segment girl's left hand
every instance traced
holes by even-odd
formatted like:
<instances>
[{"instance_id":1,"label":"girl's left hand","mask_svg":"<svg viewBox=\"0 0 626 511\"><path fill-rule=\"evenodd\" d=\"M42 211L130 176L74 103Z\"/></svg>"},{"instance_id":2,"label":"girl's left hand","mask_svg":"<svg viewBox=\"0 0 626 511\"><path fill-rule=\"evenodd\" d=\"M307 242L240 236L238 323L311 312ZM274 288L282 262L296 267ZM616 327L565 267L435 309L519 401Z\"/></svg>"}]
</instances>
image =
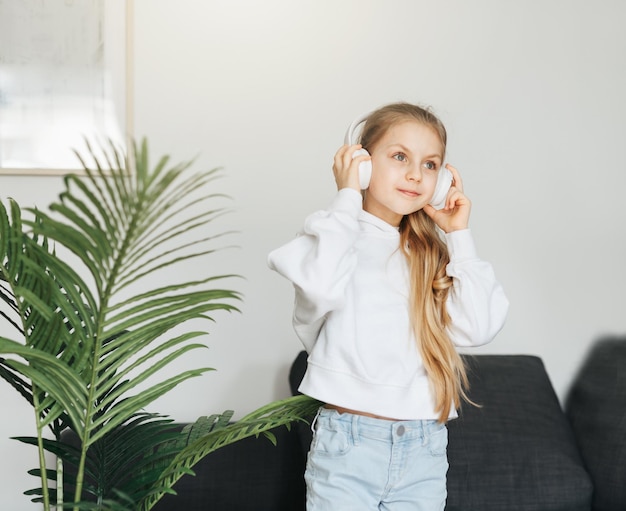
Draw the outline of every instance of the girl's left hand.
<instances>
[{"instance_id":1,"label":"girl's left hand","mask_svg":"<svg viewBox=\"0 0 626 511\"><path fill-rule=\"evenodd\" d=\"M452 184L446 198L446 202L444 208L440 210L436 210L432 205L428 204L423 209L428 216L433 219L437 226L447 233L468 228L469 219L471 207L471 201L463 194L463 184L461 178L457 169L451 165L446 164L446 168L451 172L453 177Z\"/></svg>"}]
</instances>

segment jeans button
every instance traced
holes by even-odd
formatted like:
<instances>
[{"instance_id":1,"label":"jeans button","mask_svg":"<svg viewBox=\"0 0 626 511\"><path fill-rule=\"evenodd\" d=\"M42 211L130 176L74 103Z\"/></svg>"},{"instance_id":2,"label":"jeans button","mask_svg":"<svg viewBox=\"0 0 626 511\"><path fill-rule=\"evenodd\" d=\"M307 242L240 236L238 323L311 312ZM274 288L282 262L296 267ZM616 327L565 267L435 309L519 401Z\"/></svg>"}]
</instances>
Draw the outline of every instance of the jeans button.
<instances>
[{"instance_id":1,"label":"jeans button","mask_svg":"<svg viewBox=\"0 0 626 511\"><path fill-rule=\"evenodd\" d=\"M405 432L405 427L402 425L401 425L397 428L397 432L396 430L398 436L403 436Z\"/></svg>"}]
</instances>

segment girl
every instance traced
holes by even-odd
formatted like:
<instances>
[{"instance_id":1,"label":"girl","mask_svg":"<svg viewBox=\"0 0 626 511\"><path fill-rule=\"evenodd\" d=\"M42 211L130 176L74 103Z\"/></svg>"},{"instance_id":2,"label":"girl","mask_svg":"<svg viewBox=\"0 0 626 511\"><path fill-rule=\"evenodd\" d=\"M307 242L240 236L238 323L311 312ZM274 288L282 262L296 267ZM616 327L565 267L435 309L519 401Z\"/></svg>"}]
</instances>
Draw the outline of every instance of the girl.
<instances>
[{"instance_id":1,"label":"girl","mask_svg":"<svg viewBox=\"0 0 626 511\"><path fill-rule=\"evenodd\" d=\"M292 282L296 292L293 327L309 353L307 370L299 391L325 403L314 422L314 435L306 467L307 511L367 510L422 511L444 510L446 497L447 449L447 420L456 417L461 400L466 397L467 378L462 361L455 348L481 345L491 341L503 325L509 304L489 264L478 259L468 225L471 203L464 194L461 177L454 167L447 165L453 179L442 210L429 205L445 155L447 135L443 124L429 110L406 103L393 103L370 113L363 128L360 145L343 145L335 155L333 169L338 192L329 208L309 215L300 236L269 254L269 266ZM372 175L368 190L360 192L358 169L362 161L371 161ZM363 147L368 153L352 156Z\"/></svg>"}]
</instances>

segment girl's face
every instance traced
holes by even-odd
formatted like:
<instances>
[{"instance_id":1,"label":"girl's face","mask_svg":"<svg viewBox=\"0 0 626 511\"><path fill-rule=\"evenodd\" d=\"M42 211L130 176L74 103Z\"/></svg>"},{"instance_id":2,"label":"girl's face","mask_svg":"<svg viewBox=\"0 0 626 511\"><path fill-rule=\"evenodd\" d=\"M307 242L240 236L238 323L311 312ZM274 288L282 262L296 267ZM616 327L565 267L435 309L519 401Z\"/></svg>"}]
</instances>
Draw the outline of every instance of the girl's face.
<instances>
[{"instance_id":1,"label":"girl's face","mask_svg":"<svg viewBox=\"0 0 626 511\"><path fill-rule=\"evenodd\" d=\"M372 159L372 176L364 201L364 210L380 218L393 226L399 226L401 218L422 208L431 200L434 193L438 172L443 162L444 148L438 135L433 128L412 120L408 120L391 126L370 151Z\"/></svg>"}]
</instances>

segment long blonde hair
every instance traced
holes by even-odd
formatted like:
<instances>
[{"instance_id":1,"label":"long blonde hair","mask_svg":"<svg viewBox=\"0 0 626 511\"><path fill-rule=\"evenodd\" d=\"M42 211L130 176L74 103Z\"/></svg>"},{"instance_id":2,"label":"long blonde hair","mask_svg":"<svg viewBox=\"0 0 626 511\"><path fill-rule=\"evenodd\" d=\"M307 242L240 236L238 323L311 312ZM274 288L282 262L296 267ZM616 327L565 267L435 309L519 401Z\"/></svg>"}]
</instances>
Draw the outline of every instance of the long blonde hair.
<instances>
[{"instance_id":1,"label":"long blonde hair","mask_svg":"<svg viewBox=\"0 0 626 511\"><path fill-rule=\"evenodd\" d=\"M452 406L459 408L462 399L469 401L467 397L468 379L463 361L453 344L446 330L450 320L445 304L453 279L447 275L445 269L450 260L447 247L437 231L435 223L421 210L403 217L400 226L400 248L408 261L410 280L410 309L413 313L411 318L415 336L435 398L436 411L440 422L446 422ZM444 125L430 110L408 103L393 103L377 110L368 116L361 135L361 145L370 151L392 125L409 120L413 120L433 129L440 139L445 154L447 135Z\"/></svg>"}]
</instances>

